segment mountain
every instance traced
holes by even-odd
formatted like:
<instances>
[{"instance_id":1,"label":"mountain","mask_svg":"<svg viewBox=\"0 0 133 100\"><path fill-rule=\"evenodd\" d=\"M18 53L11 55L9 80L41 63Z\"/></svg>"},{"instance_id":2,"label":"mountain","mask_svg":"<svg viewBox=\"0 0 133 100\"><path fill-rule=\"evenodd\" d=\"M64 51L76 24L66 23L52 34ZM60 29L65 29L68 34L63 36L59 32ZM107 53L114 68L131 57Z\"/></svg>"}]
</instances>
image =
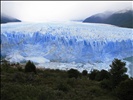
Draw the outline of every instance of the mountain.
<instances>
[{"instance_id":1,"label":"mountain","mask_svg":"<svg viewBox=\"0 0 133 100\"><path fill-rule=\"evenodd\" d=\"M108 14L110 13L106 14L108 13L101 13L93 15L87 18L82 22L87 23L89 23L87 22L92 23L103 23L108 24L115 25L120 27L133 28L133 10L125 10L127 11L121 10L123 11L120 11L113 13Z\"/></svg>"},{"instance_id":2,"label":"mountain","mask_svg":"<svg viewBox=\"0 0 133 100\"><path fill-rule=\"evenodd\" d=\"M3 23L16 22L21 22L21 20L15 18L2 14L1 17L1 25Z\"/></svg>"},{"instance_id":3,"label":"mountain","mask_svg":"<svg viewBox=\"0 0 133 100\"><path fill-rule=\"evenodd\" d=\"M79 20L72 20L70 21L79 22L83 22L83 20L81 19Z\"/></svg>"}]
</instances>

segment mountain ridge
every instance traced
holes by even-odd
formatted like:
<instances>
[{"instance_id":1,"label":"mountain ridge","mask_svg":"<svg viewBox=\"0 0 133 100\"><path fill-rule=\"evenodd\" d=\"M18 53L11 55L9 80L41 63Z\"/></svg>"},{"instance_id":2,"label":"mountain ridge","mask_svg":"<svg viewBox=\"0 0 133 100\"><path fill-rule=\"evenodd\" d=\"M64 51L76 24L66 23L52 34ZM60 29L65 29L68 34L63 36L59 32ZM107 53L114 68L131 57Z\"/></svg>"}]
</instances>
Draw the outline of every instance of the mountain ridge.
<instances>
[{"instance_id":1,"label":"mountain ridge","mask_svg":"<svg viewBox=\"0 0 133 100\"><path fill-rule=\"evenodd\" d=\"M12 22L20 22L22 21L18 19L4 14L2 14L1 17L1 24Z\"/></svg>"},{"instance_id":2,"label":"mountain ridge","mask_svg":"<svg viewBox=\"0 0 133 100\"><path fill-rule=\"evenodd\" d=\"M126 10L120 10L122 11L118 11L114 13L109 13L111 14L107 13L109 14L105 13L99 13L91 16L87 18L82 22L85 23L102 23L109 24L121 27L132 28L133 28L133 10L128 10L124 11Z\"/></svg>"}]
</instances>

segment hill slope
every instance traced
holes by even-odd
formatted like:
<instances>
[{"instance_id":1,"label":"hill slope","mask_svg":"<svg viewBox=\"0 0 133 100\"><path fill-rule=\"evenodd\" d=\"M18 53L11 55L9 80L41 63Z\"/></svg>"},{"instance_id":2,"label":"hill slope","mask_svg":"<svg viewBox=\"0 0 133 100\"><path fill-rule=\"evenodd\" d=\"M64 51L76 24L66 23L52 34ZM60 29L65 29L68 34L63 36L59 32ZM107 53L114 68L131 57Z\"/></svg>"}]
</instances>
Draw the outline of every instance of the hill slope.
<instances>
[{"instance_id":1,"label":"hill slope","mask_svg":"<svg viewBox=\"0 0 133 100\"><path fill-rule=\"evenodd\" d=\"M1 25L3 23L16 22L21 22L21 20L15 18L5 15L1 15Z\"/></svg>"},{"instance_id":2,"label":"hill slope","mask_svg":"<svg viewBox=\"0 0 133 100\"><path fill-rule=\"evenodd\" d=\"M122 27L133 28L133 11L131 10L126 10L128 11L123 11L125 12L121 11L117 12L109 15L110 16L106 16L109 14L103 13L97 14L89 17L84 20L83 22L86 23L90 22L91 23L101 23L110 24Z\"/></svg>"}]
</instances>

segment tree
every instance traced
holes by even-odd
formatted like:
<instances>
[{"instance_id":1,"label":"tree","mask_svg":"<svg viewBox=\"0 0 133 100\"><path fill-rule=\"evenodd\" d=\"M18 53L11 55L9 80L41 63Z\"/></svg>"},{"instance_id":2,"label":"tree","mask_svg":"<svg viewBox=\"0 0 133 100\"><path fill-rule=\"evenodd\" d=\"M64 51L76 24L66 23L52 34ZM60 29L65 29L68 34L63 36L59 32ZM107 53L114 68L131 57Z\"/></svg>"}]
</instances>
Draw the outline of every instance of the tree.
<instances>
[{"instance_id":1,"label":"tree","mask_svg":"<svg viewBox=\"0 0 133 100\"><path fill-rule=\"evenodd\" d=\"M2 63L0 64L2 64L1 68L3 69L1 70L9 71L10 65L9 61L8 61L4 59L3 61L2 59Z\"/></svg>"},{"instance_id":2,"label":"tree","mask_svg":"<svg viewBox=\"0 0 133 100\"><path fill-rule=\"evenodd\" d=\"M122 60L116 59L115 58L110 66L111 68L109 72L110 72L111 76L111 81L114 88L117 86L118 86L118 85L120 82L125 80L126 79L128 78L124 76L126 76L125 72L126 73L127 72L127 68L125 67L126 63L121 61Z\"/></svg>"},{"instance_id":3,"label":"tree","mask_svg":"<svg viewBox=\"0 0 133 100\"><path fill-rule=\"evenodd\" d=\"M35 64L30 61L30 60L26 63L25 68L25 72L34 72L36 75L36 66L34 65Z\"/></svg>"},{"instance_id":4,"label":"tree","mask_svg":"<svg viewBox=\"0 0 133 100\"><path fill-rule=\"evenodd\" d=\"M68 77L70 78L74 78L72 77L77 78L80 76L80 72L78 70L74 69L72 69L68 70L67 74L68 72Z\"/></svg>"},{"instance_id":5,"label":"tree","mask_svg":"<svg viewBox=\"0 0 133 100\"><path fill-rule=\"evenodd\" d=\"M83 70L82 73L83 76L87 76L87 72L88 74L87 70Z\"/></svg>"},{"instance_id":6,"label":"tree","mask_svg":"<svg viewBox=\"0 0 133 100\"><path fill-rule=\"evenodd\" d=\"M99 71L95 69L93 70L89 73L89 79L94 80L95 80L96 76L99 72Z\"/></svg>"},{"instance_id":7,"label":"tree","mask_svg":"<svg viewBox=\"0 0 133 100\"><path fill-rule=\"evenodd\" d=\"M102 70L98 73L97 74L95 78L95 80L100 81L104 80L105 79L109 79L110 77L110 73L107 71L103 69L104 70Z\"/></svg>"}]
</instances>

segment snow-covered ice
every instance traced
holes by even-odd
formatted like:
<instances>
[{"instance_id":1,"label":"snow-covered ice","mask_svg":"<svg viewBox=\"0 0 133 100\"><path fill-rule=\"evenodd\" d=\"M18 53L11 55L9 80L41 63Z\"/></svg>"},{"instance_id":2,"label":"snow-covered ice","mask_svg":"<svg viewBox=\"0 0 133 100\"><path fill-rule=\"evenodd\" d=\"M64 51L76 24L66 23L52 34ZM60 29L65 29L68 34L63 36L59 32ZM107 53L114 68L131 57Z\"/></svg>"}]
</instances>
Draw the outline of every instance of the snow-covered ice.
<instances>
[{"instance_id":1,"label":"snow-covered ice","mask_svg":"<svg viewBox=\"0 0 133 100\"><path fill-rule=\"evenodd\" d=\"M69 66L80 69L89 69L93 67L98 67L103 68L102 65L106 69L108 63L106 62L111 62L114 58L118 58L122 59L124 58L133 56L133 29L126 28L122 28L111 25L101 24L88 23L72 22L56 23L52 22L54 23L17 23L1 24L1 55L7 57L5 58L13 62L18 62L24 60L31 60L41 65L42 64L46 66L47 68L49 63L53 64L54 68L67 69ZM60 63L59 65L55 63ZM81 65L78 64L80 63Z\"/></svg>"}]
</instances>

